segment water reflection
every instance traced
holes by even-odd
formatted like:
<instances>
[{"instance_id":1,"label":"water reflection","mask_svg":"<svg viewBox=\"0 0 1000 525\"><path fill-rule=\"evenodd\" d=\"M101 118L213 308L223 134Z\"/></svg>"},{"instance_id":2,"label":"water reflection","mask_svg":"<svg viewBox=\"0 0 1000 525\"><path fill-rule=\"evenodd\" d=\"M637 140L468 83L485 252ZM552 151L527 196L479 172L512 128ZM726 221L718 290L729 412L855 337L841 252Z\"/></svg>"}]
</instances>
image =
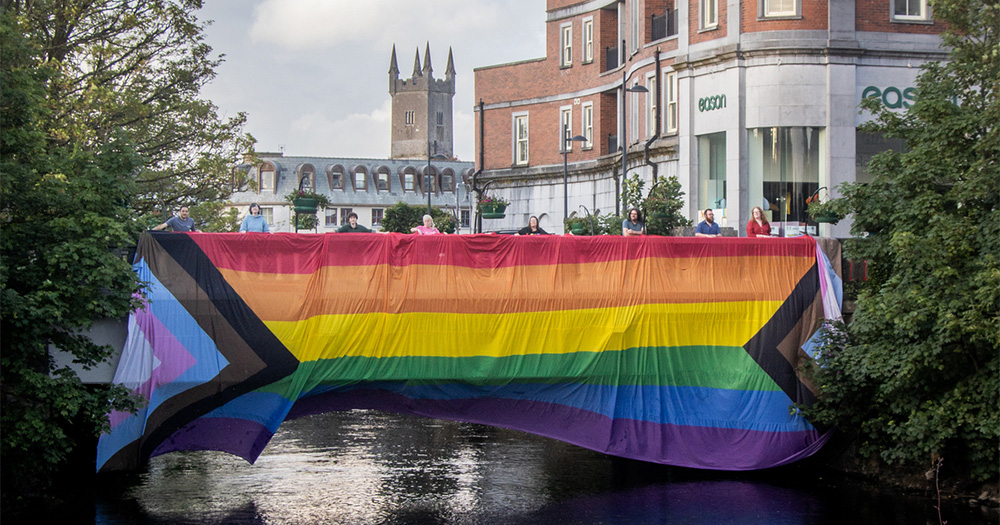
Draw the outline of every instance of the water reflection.
<instances>
[{"instance_id":1,"label":"water reflection","mask_svg":"<svg viewBox=\"0 0 1000 525\"><path fill-rule=\"evenodd\" d=\"M527 523L632 524L657 523L755 524L874 523L923 523L936 518L928 499L883 498L871 491L829 486L795 479L795 470L742 474L702 472L621 460L552 440L504 429L361 410L312 416L285 423L254 466L221 452L176 453L154 458L145 471L117 479L117 485L102 492L94 506L94 522L111 524L152 523L319 523L342 524L377 523Z\"/></svg>"}]
</instances>

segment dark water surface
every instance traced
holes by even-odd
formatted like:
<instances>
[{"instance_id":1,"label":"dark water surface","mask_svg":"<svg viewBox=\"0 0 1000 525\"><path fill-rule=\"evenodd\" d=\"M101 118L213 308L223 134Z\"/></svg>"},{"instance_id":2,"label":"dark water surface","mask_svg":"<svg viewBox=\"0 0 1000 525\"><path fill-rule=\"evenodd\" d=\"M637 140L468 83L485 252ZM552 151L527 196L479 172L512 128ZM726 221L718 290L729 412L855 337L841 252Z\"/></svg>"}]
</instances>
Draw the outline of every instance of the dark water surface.
<instances>
[{"instance_id":1,"label":"dark water surface","mask_svg":"<svg viewBox=\"0 0 1000 525\"><path fill-rule=\"evenodd\" d=\"M99 477L94 497L49 517L64 522L111 524L202 524L215 523L304 524L432 523L452 524L635 524L658 523L709 524L774 524L939 523L933 500L925 496L889 495L841 478L834 479L802 466L755 473L723 473L680 469L614 458L559 442L513 430L359 410L312 416L284 423L254 466L229 455L214 452L174 453L154 458L143 471L122 476ZM997 523L997 515L953 503L943 508L948 523Z\"/></svg>"}]
</instances>

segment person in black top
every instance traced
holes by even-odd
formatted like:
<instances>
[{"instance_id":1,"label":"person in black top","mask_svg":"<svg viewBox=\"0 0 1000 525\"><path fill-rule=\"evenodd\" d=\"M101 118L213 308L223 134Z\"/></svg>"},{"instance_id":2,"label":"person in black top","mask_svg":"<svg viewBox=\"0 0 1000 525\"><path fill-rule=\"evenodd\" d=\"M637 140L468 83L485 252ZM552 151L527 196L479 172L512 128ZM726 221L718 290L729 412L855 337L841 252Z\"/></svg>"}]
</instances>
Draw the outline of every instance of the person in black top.
<instances>
[{"instance_id":1,"label":"person in black top","mask_svg":"<svg viewBox=\"0 0 1000 525\"><path fill-rule=\"evenodd\" d=\"M548 235L548 233L539 226L537 217L532 215L529 219L529 225L521 229L517 233L517 235Z\"/></svg>"}]
</instances>

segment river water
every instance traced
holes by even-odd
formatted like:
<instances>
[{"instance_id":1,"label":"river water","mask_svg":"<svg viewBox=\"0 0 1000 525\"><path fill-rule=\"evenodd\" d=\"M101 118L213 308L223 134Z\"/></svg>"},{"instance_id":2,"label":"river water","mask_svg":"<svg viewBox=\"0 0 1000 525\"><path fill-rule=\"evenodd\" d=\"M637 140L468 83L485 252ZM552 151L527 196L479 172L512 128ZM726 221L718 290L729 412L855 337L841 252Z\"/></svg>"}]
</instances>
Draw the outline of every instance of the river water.
<instances>
[{"instance_id":1,"label":"river water","mask_svg":"<svg viewBox=\"0 0 1000 525\"><path fill-rule=\"evenodd\" d=\"M97 478L97 487L80 503L37 516L78 523L119 524L204 524L215 523L286 524L635 524L658 523L711 524L939 523L934 500L928 496L888 494L830 474L820 474L809 463L765 472L745 473L704 472L619 459L560 442L512 430L371 411L358 410L311 416L284 423L254 466L230 455L212 452L173 453L155 458L141 472ZM942 507L948 523L997 523L997 513L955 503Z\"/></svg>"}]
</instances>

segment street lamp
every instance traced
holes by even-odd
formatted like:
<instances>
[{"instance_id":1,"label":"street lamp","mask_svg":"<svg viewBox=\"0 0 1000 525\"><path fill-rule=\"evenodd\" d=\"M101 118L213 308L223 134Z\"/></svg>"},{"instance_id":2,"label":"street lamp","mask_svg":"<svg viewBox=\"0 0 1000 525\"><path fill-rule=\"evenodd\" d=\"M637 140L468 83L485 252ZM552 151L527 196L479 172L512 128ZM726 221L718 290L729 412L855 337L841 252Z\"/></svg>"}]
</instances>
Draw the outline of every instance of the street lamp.
<instances>
[{"instance_id":1,"label":"street lamp","mask_svg":"<svg viewBox=\"0 0 1000 525\"><path fill-rule=\"evenodd\" d=\"M640 85L636 85L631 87L627 87L628 72L626 68L623 72L622 90L621 133L622 164L621 179L623 184L627 175L627 152L628 148L626 124L626 115L627 109L626 92L647 93L648 89ZM620 215L619 200L619 196L616 194L616 215Z\"/></svg>"},{"instance_id":2,"label":"street lamp","mask_svg":"<svg viewBox=\"0 0 1000 525\"><path fill-rule=\"evenodd\" d=\"M567 126L564 125L563 132L564 142L563 142L564 172L564 224L568 216L568 159L567 159L569 148L572 141L583 142L587 142L587 138L580 135L574 136L570 138L570 132Z\"/></svg>"},{"instance_id":3,"label":"street lamp","mask_svg":"<svg viewBox=\"0 0 1000 525\"><path fill-rule=\"evenodd\" d=\"M430 180L431 160L448 160L447 156L440 154L431 155L431 147L429 142L428 145L428 149L427 164L424 181L424 188L427 195L427 214L431 215L431 203Z\"/></svg>"}]
</instances>

